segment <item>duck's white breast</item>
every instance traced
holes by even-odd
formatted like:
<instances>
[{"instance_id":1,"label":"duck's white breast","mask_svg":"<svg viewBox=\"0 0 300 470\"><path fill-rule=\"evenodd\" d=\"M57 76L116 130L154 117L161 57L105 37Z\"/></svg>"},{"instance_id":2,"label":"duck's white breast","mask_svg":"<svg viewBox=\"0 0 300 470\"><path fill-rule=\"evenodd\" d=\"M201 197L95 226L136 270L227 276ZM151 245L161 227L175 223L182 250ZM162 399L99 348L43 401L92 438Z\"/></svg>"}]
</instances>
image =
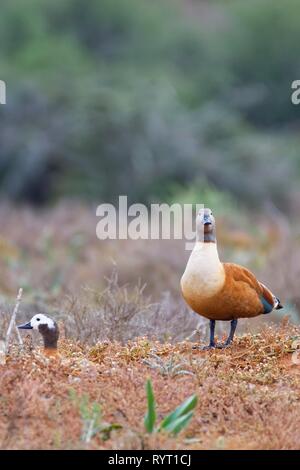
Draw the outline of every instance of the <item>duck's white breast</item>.
<instances>
[{"instance_id":1,"label":"duck's white breast","mask_svg":"<svg viewBox=\"0 0 300 470\"><path fill-rule=\"evenodd\" d=\"M197 242L190 256L184 273L181 280L181 285L182 291L185 297L197 299L205 299L211 297L220 291L224 285L225 279L225 273L224 268L219 259L216 243L205 243Z\"/></svg>"}]
</instances>

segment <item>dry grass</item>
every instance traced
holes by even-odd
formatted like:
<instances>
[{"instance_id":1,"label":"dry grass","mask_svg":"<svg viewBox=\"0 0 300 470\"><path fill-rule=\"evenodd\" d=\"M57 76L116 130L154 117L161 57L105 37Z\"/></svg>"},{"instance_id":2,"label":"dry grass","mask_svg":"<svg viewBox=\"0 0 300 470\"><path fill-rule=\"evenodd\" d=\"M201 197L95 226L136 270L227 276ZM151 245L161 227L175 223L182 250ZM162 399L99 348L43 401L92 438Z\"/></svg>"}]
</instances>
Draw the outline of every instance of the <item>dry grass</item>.
<instances>
[{"instance_id":1,"label":"dry grass","mask_svg":"<svg viewBox=\"0 0 300 470\"><path fill-rule=\"evenodd\" d=\"M175 301L168 292L163 295L160 302L151 303L150 299L144 295L145 285L138 284L132 288L126 285L119 285L118 274L115 268L107 281L107 287L101 292L90 289L85 289L84 301L80 301L77 297L69 298L66 308L61 316L64 322L65 336L87 343L92 344L100 340L104 340L124 342L145 334L162 340L169 338L173 340L181 340L192 334L199 325L205 326L205 321L189 311L182 301Z\"/></svg>"},{"instance_id":2,"label":"dry grass","mask_svg":"<svg viewBox=\"0 0 300 470\"><path fill-rule=\"evenodd\" d=\"M184 243L180 241L111 240L99 241L96 236L96 226L99 219L96 216L96 207L88 207L75 203L65 203L41 213L30 208L18 208L10 206L0 206L0 217L3 222L0 235L0 261L1 271L0 284L1 294L14 299L19 286L23 285L28 301L45 309L50 305L59 308L66 295L72 295L84 286L100 291L106 287L105 278L110 276L113 264L117 264L121 284L136 284L140 278L143 284L147 283L145 293L158 301L163 291L170 291L174 294L178 293L178 284L188 253L184 251Z\"/></svg>"},{"instance_id":3,"label":"dry grass","mask_svg":"<svg viewBox=\"0 0 300 470\"><path fill-rule=\"evenodd\" d=\"M6 365L0 367L0 385L1 389L0 410L0 445L2 449L70 449L75 448L108 449L167 449L299 449L300 421L299 393L300 389L300 366L293 365L291 358L293 338L300 336L300 330L285 323L278 327L267 327L258 335L246 334L238 338L230 350L204 352L192 349L192 343L182 342L176 344L164 343L143 338L122 345L116 342L102 342L91 347L66 340L60 341L60 358L48 360L38 350L20 354L17 350L8 357ZM142 424L146 408L145 381L151 375L158 406L159 419L193 393L197 393L199 401L194 417L188 428L175 438L161 434L148 436ZM82 437L87 411L81 409L76 401L71 397L75 395L79 401L84 396L90 410L94 402L101 406L101 419L104 425L111 424L118 425L118 429L106 433L98 432L89 443L83 442ZM172 358L178 363L184 361L184 369L191 373L183 375L165 374L160 369L148 366L147 361L153 361L153 354L166 364Z\"/></svg>"}]
</instances>

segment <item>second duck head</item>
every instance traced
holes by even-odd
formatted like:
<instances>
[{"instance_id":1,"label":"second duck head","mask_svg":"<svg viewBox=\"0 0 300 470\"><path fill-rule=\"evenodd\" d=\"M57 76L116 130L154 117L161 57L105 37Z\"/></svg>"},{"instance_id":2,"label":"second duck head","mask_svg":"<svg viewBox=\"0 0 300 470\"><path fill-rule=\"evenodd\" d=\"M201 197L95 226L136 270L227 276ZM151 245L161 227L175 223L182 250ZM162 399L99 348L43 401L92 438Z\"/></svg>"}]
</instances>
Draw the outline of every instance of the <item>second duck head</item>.
<instances>
[{"instance_id":1,"label":"second duck head","mask_svg":"<svg viewBox=\"0 0 300 470\"><path fill-rule=\"evenodd\" d=\"M35 314L28 323L25 323L17 326L20 329L31 329L38 330L43 337L44 345L45 350L50 350L57 351L57 344L59 336L59 331L57 323L54 320L43 314Z\"/></svg>"}]
</instances>

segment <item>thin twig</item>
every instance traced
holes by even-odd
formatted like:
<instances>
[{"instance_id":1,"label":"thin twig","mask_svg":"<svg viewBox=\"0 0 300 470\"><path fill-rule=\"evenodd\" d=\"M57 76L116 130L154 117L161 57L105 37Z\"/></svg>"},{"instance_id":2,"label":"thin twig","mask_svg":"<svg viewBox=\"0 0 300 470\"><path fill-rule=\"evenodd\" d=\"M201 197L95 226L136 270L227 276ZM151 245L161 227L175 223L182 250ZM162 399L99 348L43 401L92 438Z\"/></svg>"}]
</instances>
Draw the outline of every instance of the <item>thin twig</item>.
<instances>
[{"instance_id":1,"label":"thin twig","mask_svg":"<svg viewBox=\"0 0 300 470\"><path fill-rule=\"evenodd\" d=\"M15 329L19 343L22 348L23 345L23 341L19 330L15 322Z\"/></svg>"},{"instance_id":2,"label":"thin twig","mask_svg":"<svg viewBox=\"0 0 300 470\"><path fill-rule=\"evenodd\" d=\"M17 330L16 323L16 317L21 301L23 292L23 288L20 288L18 293L17 300L14 310L12 314L6 336L6 341L5 354L7 354L9 349L9 342L10 338L13 328L16 328L17 332L18 332L18 338L20 346L23 346L23 342L18 330Z\"/></svg>"}]
</instances>

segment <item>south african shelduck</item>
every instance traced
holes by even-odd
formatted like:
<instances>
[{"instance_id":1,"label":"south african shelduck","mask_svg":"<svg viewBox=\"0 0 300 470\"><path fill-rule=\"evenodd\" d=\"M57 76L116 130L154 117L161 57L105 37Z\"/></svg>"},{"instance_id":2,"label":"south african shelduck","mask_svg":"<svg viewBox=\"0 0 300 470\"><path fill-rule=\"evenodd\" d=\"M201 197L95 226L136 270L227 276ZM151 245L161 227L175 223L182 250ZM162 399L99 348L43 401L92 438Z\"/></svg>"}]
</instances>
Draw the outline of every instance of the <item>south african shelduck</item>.
<instances>
[{"instance_id":1,"label":"south african shelduck","mask_svg":"<svg viewBox=\"0 0 300 470\"><path fill-rule=\"evenodd\" d=\"M200 209L196 219L197 241L188 261L186 268L181 280L181 287L183 296L188 305L197 313L210 320L210 343L205 349L228 347L233 340L238 318L249 318L268 313L283 308L279 299L246 268L232 263L222 263L219 258L216 240L216 224L211 209ZM231 321L231 327L229 336L224 344L216 344L214 337L216 320Z\"/></svg>"},{"instance_id":2,"label":"south african shelduck","mask_svg":"<svg viewBox=\"0 0 300 470\"><path fill-rule=\"evenodd\" d=\"M57 323L52 319L43 314L35 314L29 322L18 326L19 329L31 329L38 330L41 335L42 335L44 343L44 352L46 356L57 356L57 344L59 336L59 331Z\"/></svg>"}]
</instances>

